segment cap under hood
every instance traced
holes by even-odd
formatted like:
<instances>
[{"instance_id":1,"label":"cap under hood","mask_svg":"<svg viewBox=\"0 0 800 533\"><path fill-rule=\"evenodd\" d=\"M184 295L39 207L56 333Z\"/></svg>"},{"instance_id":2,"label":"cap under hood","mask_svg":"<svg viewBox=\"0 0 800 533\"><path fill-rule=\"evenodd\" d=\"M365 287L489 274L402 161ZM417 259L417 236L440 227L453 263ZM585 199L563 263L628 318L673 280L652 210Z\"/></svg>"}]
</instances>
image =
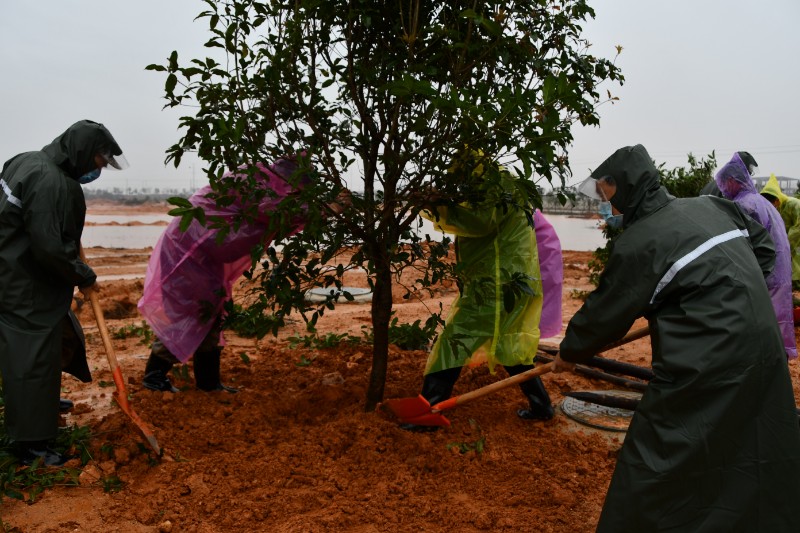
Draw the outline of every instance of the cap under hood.
<instances>
[{"instance_id":1,"label":"cap under hood","mask_svg":"<svg viewBox=\"0 0 800 533\"><path fill-rule=\"evenodd\" d=\"M95 161L95 155L105 153L115 156L120 156L123 152L109 131L101 124L88 120L82 120L72 125L51 143L42 149L54 162L72 178L76 179L97 168Z\"/></svg>"}]
</instances>

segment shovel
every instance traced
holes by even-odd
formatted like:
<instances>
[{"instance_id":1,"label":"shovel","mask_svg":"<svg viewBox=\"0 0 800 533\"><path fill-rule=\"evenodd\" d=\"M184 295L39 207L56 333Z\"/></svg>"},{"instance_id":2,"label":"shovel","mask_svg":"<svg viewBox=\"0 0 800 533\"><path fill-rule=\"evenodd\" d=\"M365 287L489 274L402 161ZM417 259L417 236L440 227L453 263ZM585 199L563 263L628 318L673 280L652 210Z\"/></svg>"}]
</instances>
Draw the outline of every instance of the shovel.
<instances>
[{"instance_id":1,"label":"shovel","mask_svg":"<svg viewBox=\"0 0 800 533\"><path fill-rule=\"evenodd\" d=\"M116 387L116 391L112 394L122 411L128 415L143 435L154 452L159 455L162 453L152 430L138 415L130 405L123 377L110 337L96 291L88 288L85 293L89 298L103 342ZM80 253L81 260L86 264L86 259L81 246Z\"/></svg>"},{"instance_id":2,"label":"shovel","mask_svg":"<svg viewBox=\"0 0 800 533\"><path fill-rule=\"evenodd\" d=\"M388 400L384 404L401 422L423 426L449 426L450 422L441 412L455 407L461 404L519 383L547 373L551 371L553 363L548 363L459 396L452 397L433 406L421 395L411 398ZM649 334L649 327L645 327L629 332L625 337L606 346L599 353L606 351L643 337Z\"/></svg>"}]
</instances>

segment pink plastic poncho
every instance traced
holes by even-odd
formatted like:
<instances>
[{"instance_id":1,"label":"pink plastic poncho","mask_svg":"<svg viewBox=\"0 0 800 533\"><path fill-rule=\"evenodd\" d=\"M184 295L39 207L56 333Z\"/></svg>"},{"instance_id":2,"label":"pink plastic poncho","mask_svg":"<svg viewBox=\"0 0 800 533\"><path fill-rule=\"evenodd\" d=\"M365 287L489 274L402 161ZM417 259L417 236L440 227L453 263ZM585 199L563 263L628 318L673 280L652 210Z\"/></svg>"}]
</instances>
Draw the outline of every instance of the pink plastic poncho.
<instances>
[{"instance_id":1,"label":"pink plastic poncho","mask_svg":"<svg viewBox=\"0 0 800 533\"><path fill-rule=\"evenodd\" d=\"M546 338L558 335L562 329L562 306L563 262L560 241L553 227L537 208L534 217L535 230L540 271L542 282L543 300L541 316L539 325L540 333L540 338Z\"/></svg>"},{"instance_id":2,"label":"pink plastic poncho","mask_svg":"<svg viewBox=\"0 0 800 533\"><path fill-rule=\"evenodd\" d=\"M194 219L185 232L181 231L179 217L172 220L156 244L147 267L143 295L138 304L139 310L164 346L182 362L187 362L212 328L226 301L230 299L233 284L251 264L250 251L258 243L269 244L275 236L267 234L270 216L280 201L294 190L282 177L289 177L296 167L296 163L282 158L269 167L259 163L254 177L260 187L274 191L274 196L268 194L259 202L257 220L242 223L238 231L231 231L220 245L216 240L217 230L208 229ZM188 200L195 206L202 207L207 216L219 216L231 222L248 204L241 197L228 206L218 207L212 199L204 197L212 191L209 185L195 192ZM293 232L301 231L303 224L299 219ZM241 180L243 175L227 175Z\"/></svg>"}]
</instances>

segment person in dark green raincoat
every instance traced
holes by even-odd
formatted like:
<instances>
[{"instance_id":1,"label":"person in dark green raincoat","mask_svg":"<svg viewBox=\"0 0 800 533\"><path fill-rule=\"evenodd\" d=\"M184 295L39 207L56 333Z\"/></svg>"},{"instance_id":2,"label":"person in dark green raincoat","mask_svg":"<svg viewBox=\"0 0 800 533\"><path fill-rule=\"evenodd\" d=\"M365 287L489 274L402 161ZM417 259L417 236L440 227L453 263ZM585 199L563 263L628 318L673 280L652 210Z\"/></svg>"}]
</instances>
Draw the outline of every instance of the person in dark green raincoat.
<instances>
[{"instance_id":1,"label":"person in dark green raincoat","mask_svg":"<svg viewBox=\"0 0 800 533\"><path fill-rule=\"evenodd\" d=\"M773 173L766 184L761 191L761 195L771 202L779 212L784 222L791 249L792 261L792 283L795 290L800 289L800 199L786 195L782 191L775 175ZM798 305L797 300L794 305Z\"/></svg>"},{"instance_id":2,"label":"person in dark green raincoat","mask_svg":"<svg viewBox=\"0 0 800 533\"><path fill-rule=\"evenodd\" d=\"M84 120L76 123L42 150L19 154L5 163L0 174L0 371L2 375L6 433L15 442L20 459L27 464L39 457L45 465L60 464L65 458L49 448L49 441L57 437L60 385L62 368L84 381L91 381L86 360L82 333L70 308L75 286L87 289L95 284L96 274L78 256L86 208L81 184L93 181L107 164L120 169L126 165L121 149L107 129L101 124ZM64 354L73 360L61 363Z\"/></svg>"},{"instance_id":3,"label":"person in dark green raincoat","mask_svg":"<svg viewBox=\"0 0 800 533\"><path fill-rule=\"evenodd\" d=\"M800 516L795 505L800 489L800 436L792 387L781 336L764 279L774 264L774 247L765 229L727 200L709 196L675 200L659 183L659 174L644 146L621 148L598 167L589 178L623 216L624 232L617 238L598 285L568 324L553 371L569 370L627 332L638 317L648 318L652 345L652 366L655 374L635 411L617 462L597 528L600 533L706 532L787 533L800 531Z\"/></svg>"},{"instance_id":4,"label":"person in dark green raincoat","mask_svg":"<svg viewBox=\"0 0 800 533\"><path fill-rule=\"evenodd\" d=\"M445 327L437 339L427 361L421 395L432 405L449 398L463 367L487 363L492 374L499 363L511 376L532 369L540 336L539 323L542 311L543 293L537 246L537 235L522 208L509 206L505 209L492 198L485 198L478 204L445 205L432 201L428 212L423 214L441 231L454 234L460 295L452 305ZM530 406L517 411L521 418L532 420L550 420L554 413L550 398L539 377L521 383L520 387ZM515 191L512 175L480 154L472 154L454 166L450 172L471 172L473 179L481 179L491 171L488 167L494 165L494 170L499 172L499 186L507 194L513 196L520 205L524 203ZM505 307L504 296L516 282L525 284L511 310ZM401 424L402 429L416 431L436 430L437 426ZM560 252L556 260L561 264Z\"/></svg>"}]
</instances>

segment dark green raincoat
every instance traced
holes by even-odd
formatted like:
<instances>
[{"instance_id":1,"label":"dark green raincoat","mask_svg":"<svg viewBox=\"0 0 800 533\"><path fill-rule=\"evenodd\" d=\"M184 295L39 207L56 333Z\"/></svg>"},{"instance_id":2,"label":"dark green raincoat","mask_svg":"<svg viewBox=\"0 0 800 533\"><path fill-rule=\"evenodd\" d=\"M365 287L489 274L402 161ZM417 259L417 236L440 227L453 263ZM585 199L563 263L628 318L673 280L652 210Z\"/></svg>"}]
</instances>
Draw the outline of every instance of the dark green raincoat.
<instances>
[{"instance_id":1,"label":"dark green raincoat","mask_svg":"<svg viewBox=\"0 0 800 533\"><path fill-rule=\"evenodd\" d=\"M712 197L674 199L659 184L657 171L642 145L618 150L593 173L594 179L609 175L617 181L617 192L610 201L624 216L625 231L617 240L597 288L569 323L560 351L563 360L582 363L603 346L622 337L641 315L650 321L654 378L650 383L633 418L618 459L597 530L604 533L684 532L799 533L800 517L796 503L800 490L800 430L782 341L764 279L774 263L774 250L766 230L747 216L732 202Z\"/></svg>"},{"instance_id":2,"label":"dark green raincoat","mask_svg":"<svg viewBox=\"0 0 800 533\"><path fill-rule=\"evenodd\" d=\"M71 364L64 364L64 368L85 381L91 380L86 364L81 332L69 312L74 286L90 286L96 279L94 272L79 259L79 244L83 228L86 208L83 192L77 179L96 168L95 153L106 150L117 156L121 151L108 130L101 125L90 121L80 121L40 151L23 153L6 162L0 175L0 372L2 372L6 427L9 438L16 441L48 440L57 435L59 396L63 354L72 353Z\"/></svg>"}]
</instances>

